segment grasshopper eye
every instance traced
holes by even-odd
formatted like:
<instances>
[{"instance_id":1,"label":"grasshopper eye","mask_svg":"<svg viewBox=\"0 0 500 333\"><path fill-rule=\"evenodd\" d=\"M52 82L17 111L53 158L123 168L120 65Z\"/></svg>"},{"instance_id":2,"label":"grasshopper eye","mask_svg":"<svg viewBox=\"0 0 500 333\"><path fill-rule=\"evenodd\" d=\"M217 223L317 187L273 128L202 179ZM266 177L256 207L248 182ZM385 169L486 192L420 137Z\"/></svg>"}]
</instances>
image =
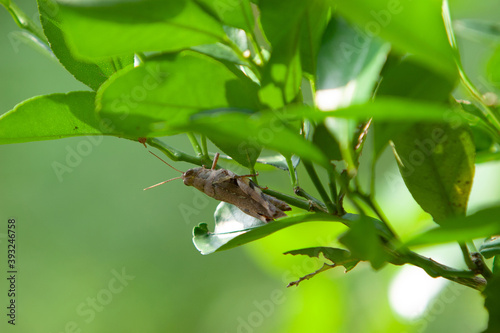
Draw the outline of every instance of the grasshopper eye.
<instances>
[{"instance_id":1,"label":"grasshopper eye","mask_svg":"<svg viewBox=\"0 0 500 333\"><path fill-rule=\"evenodd\" d=\"M183 178L184 185L190 186L193 184L195 176L195 173L193 169L190 169L183 173L182 179Z\"/></svg>"}]
</instances>

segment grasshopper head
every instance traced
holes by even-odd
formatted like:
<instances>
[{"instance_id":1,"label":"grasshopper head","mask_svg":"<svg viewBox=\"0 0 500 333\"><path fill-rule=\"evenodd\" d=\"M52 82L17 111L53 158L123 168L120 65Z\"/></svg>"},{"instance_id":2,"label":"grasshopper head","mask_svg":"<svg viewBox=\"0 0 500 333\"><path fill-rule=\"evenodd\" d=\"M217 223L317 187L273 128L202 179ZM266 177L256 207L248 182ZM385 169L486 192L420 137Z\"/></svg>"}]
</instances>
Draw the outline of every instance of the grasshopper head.
<instances>
[{"instance_id":1,"label":"grasshopper head","mask_svg":"<svg viewBox=\"0 0 500 333\"><path fill-rule=\"evenodd\" d=\"M192 168L194 169L190 169L183 173L182 178L185 185L189 186L193 186L194 181L198 173L198 169L201 169L199 168Z\"/></svg>"}]
</instances>

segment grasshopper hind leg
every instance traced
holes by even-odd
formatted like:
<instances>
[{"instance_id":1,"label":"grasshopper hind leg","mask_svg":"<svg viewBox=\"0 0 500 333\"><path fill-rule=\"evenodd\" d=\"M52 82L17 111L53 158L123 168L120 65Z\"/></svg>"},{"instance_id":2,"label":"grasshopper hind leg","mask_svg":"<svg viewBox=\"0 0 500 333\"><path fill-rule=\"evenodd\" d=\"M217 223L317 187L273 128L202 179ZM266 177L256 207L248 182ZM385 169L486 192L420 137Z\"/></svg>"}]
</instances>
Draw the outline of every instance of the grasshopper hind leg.
<instances>
[{"instance_id":1,"label":"grasshopper hind leg","mask_svg":"<svg viewBox=\"0 0 500 333\"><path fill-rule=\"evenodd\" d=\"M267 223L273 220L273 219L260 214L255 212L250 211L249 209L241 208L239 207L243 212L266 223Z\"/></svg>"}]
</instances>

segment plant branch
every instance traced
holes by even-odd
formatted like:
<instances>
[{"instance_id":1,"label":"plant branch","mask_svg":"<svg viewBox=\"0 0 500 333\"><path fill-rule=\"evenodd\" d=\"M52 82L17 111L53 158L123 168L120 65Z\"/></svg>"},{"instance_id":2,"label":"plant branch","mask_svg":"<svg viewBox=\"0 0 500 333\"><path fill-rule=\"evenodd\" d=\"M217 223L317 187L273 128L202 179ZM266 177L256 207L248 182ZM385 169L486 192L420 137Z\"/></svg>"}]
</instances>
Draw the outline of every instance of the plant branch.
<instances>
[{"instance_id":1,"label":"plant branch","mask_svg":"<svg viewBox=\"0 0 500 333\"><path fill-rule=\"evenodd\" d=\"M364 201L377 216L380 220L385 225L387 229L392 235L394 239L394 240L398 240L398 236L397 235L390 226L389 222L385 215L383 213L378 204L373 198L371 195L367 195L362 193L358 191L354 192L353 194L354 194Z\"/></svg>"},{"instance_id":2,"label":"plant branch","mask_svg":"<svg viewBox=\"0 0 500 333\"><path fill-rule=\"evenodd\" d=\"M316 107L316 101L315 97L316 91L316 85L315 81L313 77L309 77L308 80L311 91L313 106Z\"/></svg>"},{"instance_id":3,"label":"plant branch","mask_svg":"<svg viewBox=\"0 0 500 333\"><path fill-rule=\"evenodd\" d=\"M307 161L303 161L303 164L307 171L311 180L318 191L327 208L328 212L328 213L333 214L338 210L331 200L323 186L312 164L311 163Z\"/></svg>"},{"instance_id":4,"label":"plant branch","mask_svg":"<svg viewBox=\"0 0 500 333\"><path fill-rule=\"evenodd\" d=\"M307 210L316 210L328 213L328 211L326 205L308 193L302 188L300 186L296 186L294 189L294 193L299 196L303 197L307 199L309 203L309 209Z\"/></svg>"},{"instance_id":5,"label":"plant branch","mask_svg":"<svg viewBox=\"0 0 500 333\"><path fill-rule=\"evenodd\" d=\"M392 263L399 265L405 263L420 267L431 277L442 277L460 284L479 290L484 290L486 284L486 280L480 277L475 276L476 272L469 270L458 270L439 263L429 258L424 257L416 253L403 248L394 254L397 259ZM310 211L325 212L326 210L321 202L309 195L298 187L300 193L316 204L311 205L310 202L283 193L268 189L263 190L263 192L284 201L293 206ZM174 148L155 138L151 138L146 141L151 146L160 150L173 161L182 161L197 165L203 165L202 159L185 153ZM482 273L486 278L491 271L484 264Z\"/></svg>"},{"instance_id":6,"label":"plant branch","mask_svg":"<svg viewBox=\"0 0 500 333\"><path fill-rule=\"evenodd\" d=\"M328 185L330 192L331 197L336 208L335 214L339 215L343 215L344 214L343 209L338 192L338 190L336 184L335 176L335 172L334 168L329 168L331 169L327 169L328 175Z\"/></svg>"},{"instance_id":7,"label":"plant branch","mask_svg":"<svg viewBox=\"0 0 500 333\"><path fill-rule=\"evenodd\" d=\"M197 165L202 166L204 162L202 161L201 157L196 157L183 152L176 149L159 140L155 138L149 138L146 142L151 146L156 148L163 152L168 158L174 161L182 161Z\"/></svg>"},{"instance_id":8,"label":"plant branch","mask_svg":"<svg viewBox=\"0 0 500 333\"><path fill-rule=\"evenodd\" d=\"M469 239L466 243L471 252L470 255L476 273L483 275L484 278L488 280L489 279L493 276L493 273L489 268L485 262L483 255L479 253L473 241Z\"/></svg>"},{"instance_id":9,"label":"plant branch","mask_svg":"<svg viewBox=\"0 0 500 333\"><path fill-rule=\"evenodd\" d=\"M465 263L470 270L474 271L476 268L473 262L472 261L471 255L467 246L464 242L459 242L459 245L463 255Z\"/></svg>"},{"instance_id":10,"label":"plant branch","mask_svg":"<svg viewBox=\"0 0 500 333\"><path fill-rule=\"evenodd\" d=\"M458 270L439 263L430 258L427 258L411 251L405 251L402 259L405 263L420 267L430 276L435 278L438 277L442 277L451 281L482 291L486 285L486 280L480 277L474 276L476 275L473 271L467 270Z\"/></svg>"},{"instance_id":11,"label":"plant branch","mask_svg":"<svg viewBox=\"0 0 500 333\"><path fill-rule=\"evenodd\" d=\"M486 285L486 280L480 277L476 276L484 271L484 266L489 271L488 266L472 262L475 257L471 257L467 248L464 243L465 249L462 248L462 244L460 244L465 258L469 258L468 266L470 270L460 270L452 268L437 262L433 259L422 256L404 247L400 247L401 244L397 235L390 227L386 218L376 203L371 196L362 194L358 191L352 193L360 198L374 211L390 233L391 233L393 238L388 240L400 248L395 252L388 250L395 256L395 260L390 262L396 265L409 264L422 268L430 277L441 277L472 288L482 291ZM487 278L489 272L485 272L485 277ZM480 273L478 267L483 268ZM481 255L478 260L482 259Z\"/></svg>"},{"instance_id":12,"label":"plant branch","mask_svg":"<svg viewBox=\"0 0 500 333\"><path fill-rule=\"evenodd\" d=\"M257 176L258 174L255 169L255 165L254 164L250 164L249 168L250 172L253 176L252 177L252 181L256 184L258 185L258 181Z\"/></svg>"},{"instance_id":13,"label":"plant branch","mask_svg":"<svg viewBox=\"0 0 500 333\"><path fill-rule=\"evenodd\" d=\"M410 264L422 268L430 277L441 277L472 288L482 291L486 285L486 280L475 275L484 273L484 267L489 271L488 267L483 263L481 254L478 259L482 263L475 263L465 244L459 244L462 250L469 270L460 270L441 264L430 258L425 257L410 250L403 246L397 252L393 252L396 258L392 263L396 265L400 265L404 263ZM390 232L393 238L389 240L398 246L402 245L401 244L397 235L390 227L386 218L374 200L368 195L364 195L359 192L354 193L369 205ZM489 273L485 272L485 277L486 279ZM477 268L482 267L481 271ZM469 262L466 261L468 257Z\"/></svg>"},{"instance_id":14,"label":"plant branch","mask_svg":"<svg viewBox=\"0 0 500 333\"><path fill-rule=\"evenodd\" d=\"M473 241L468 239L466 243L471 252L478 252L478 251Z\"/></svg>"},{"instance_id":15,"label":"plant branch","mask_svg":"<svg viewBox=\"0 0 500 333\"><path fill-rule=\"evenodd\" d=\"M275 197L293 206L303 209L307 211L326 212L326 209L312 205L307 201L279 192L269 189L263 189L262 191L267 194Z\"/></svg>"},{"instance_id":16,"label":"plant branch","mask_svg":"<svg viewBox=\"0 0 500 333\"><path fill-rule=\"evenodd\" d=\"M196 152L197 156L201 157L203 156L203 152L201 147L197 140L195 135L191 132L188 132L187 135L195 152Z\"/></svg>"},{"instance_id":17,"label":"plant branch","mask_svg":"<svg viewBox=\"0 0 500 333\"><path fill-rule=\"evenodd\" d=\"M472 260L474 267L474 269L475 273L480 274L487 280L488 280L493 277L493 273L492 272L487 265L484 260L484 257L478 252L473 252L471 255Z\"/></svg>"},{"instance_id":18,"label":"plant branch","mask_svg":"<svg viewBox=\"0 0 500 333\"><path fill-rule=\"evenodd\" d=\"M289 173L292 184L292 185L294 188L298 186L296 175L296 172L292 161L291 156L287 155L285 158Z\"/></svg>"},{"instance_id":19,"label":"plant branch","mask_svg":"<svg viewBox=\"0 0 500 333\"><path fill-rule=\"evenodd\" d=\"M201 135L201 143L202 153L205 159L210 159L209 155L208 154L208 150L207 139L206 135L202 134Z\"/></svg>"},{"instance_id":20,"label":"plant branch","mask_svg":"<svg viewBox=\"0 0 500 333\"><path fill-rule=\"evenodd\" d=\"M5 7L12 17L17 25L22 29L27 31L48 46L48 43L45 36L43 32L13 1L8 1L8 6L3 2L1 2Z\"/></svg>"}]
</instances>

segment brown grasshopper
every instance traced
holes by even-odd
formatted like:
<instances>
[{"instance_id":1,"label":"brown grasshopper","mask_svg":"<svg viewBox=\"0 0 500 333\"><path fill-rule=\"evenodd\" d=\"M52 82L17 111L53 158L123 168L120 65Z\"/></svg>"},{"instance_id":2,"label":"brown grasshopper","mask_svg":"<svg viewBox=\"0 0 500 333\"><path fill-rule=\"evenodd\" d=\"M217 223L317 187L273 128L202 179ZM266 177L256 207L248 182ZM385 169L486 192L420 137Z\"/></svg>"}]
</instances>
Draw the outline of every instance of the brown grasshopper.
<instances>
[{"instance_id":1,"label":"brown grasshopper","mask_svg":"<svg viewBox=\"0 0 500 333\"><path fill-rule=\"evenodd\" d=\"M216 169L219 153L215 155L211 169L206 169L205 166L191 169L183 172L173 167L155 154L149 151L155 156L175 170L181 172L182 176L170 179L159 183L144 189L145 190L161 185L176 179L183 179L184 184L188 186L193 186L200 191L217 200L226 202L232 204L245 213L266 223L275 219L286 216L283 211L287 211L291 210L290 206L286 203L272 196L266 194L262 192L258 185L248 178L256 175L237 175L230 171L225 169Z\"/></svg>"}]
</instances>

